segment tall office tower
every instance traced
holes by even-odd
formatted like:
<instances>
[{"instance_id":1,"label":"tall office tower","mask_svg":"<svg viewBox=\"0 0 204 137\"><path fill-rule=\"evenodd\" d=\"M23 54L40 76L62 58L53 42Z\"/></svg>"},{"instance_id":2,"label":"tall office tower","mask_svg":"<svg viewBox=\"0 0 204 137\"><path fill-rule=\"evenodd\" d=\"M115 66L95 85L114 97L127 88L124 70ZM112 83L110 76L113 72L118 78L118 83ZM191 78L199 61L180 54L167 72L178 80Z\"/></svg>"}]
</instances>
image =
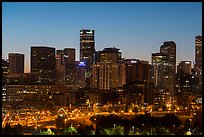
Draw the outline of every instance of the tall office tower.
<instances>
[{"instance_id":1,"label":"tall office tower","mask_svg":"<svg viewBox=\"0 0 204 137\"><path fill-rule=\"evenodd\" d=\"M67 85L65 86L69 89L74 89L76 84L75 85L76 77L76 71L75 54L75 49L73 48L66 48L63 50L57 50L56 59L56 83L60 85Z\"/></svg>"},{"instance_id":2,"label":"tall office tower","mask_svg":"<svg viewBox=\"0 0 204 137\"><path fill-rule=\"evenodd\" d=\"M168 76L169 74L168 59L168 55L161 53L152 53L152 69L153 67L152 77L155 88L157 89L155 93L158 93L155 98L159 98L159 101L155 101L160 103L158 104L160 105L165 105L167 101L168 103L170 100L170 94L166 87L169 82Z\"/></svg>"},{"instance_id":3,"label":"tall office tower","mask_svg":"<svg viewBox=\"0 0 204 137\"><path fill-rule=\"evenodd\" d=\"M106 48L102 51L99 51L99 61L98 63L93 65L93 69L92 74L93 74L92 79L92 85L90 85L94 88L97 88L103 90L108 90L123 86L124 83L125 85L125 76L124 78L125 72L125 65L120 63L121 59L121 53L120 49L114 48Z\"/></svg>"},{"instance_id":4,"label":"tall office tower","mask_svg":"<svg viewBox=\"0 0 204 137\"><path fill-rule=\"evenodd\" d=\"M121 57L122 55L121 50L114 47L112 48L104 48L104 49L103 51L99 51L99 62L105 64L112 63L110 64L120 63L121 61Z\"/></svg>"},{"instance_id":5,"label":"tall office tower","mask_svg":"<svg viewBox=\"0 0 204 137\"><path fill-rule=\"evenodd\" d=\"M9 72L10 74L15 73L24 73L24 54L14 53L9 53Z\"/></svg>"},{"instance_id":6,"label":"tall office tower","mask_svg":"<svg viewBox=\"0 0 204 137\"><path fill-rule=\"evenodd\" d=\"M64 51L62 50L57 50L56 55L56 84L59 85L65 85L65 64Z\"/></svg>"},{"instance_id":7,"label":"tall office tower","mask_svg":"<svg viewBox=\"0 0 204 137\"><path fill-rule=\"evenodd\" d=\"M136 59L123 59L123 61L122 61L125 66L126 85L123 87L127 88L127 93L130 89L131 90L137 94L140 95L142 95L144 100L144 103L152 104L153 102L153 92L152 90L153 84L150 83L150 63L149 65L148 61L143 61Z\"/></svg>"},{"instance_id":8,"label":"tall office tower","mask_svg":"<svg viewBox=\"0 0 204 137\"><path fill-rule=\"evenodd\" d=\"M124 59L123 62L125 64L126 68L126 82L127 84L133 82L140 81L144 81L149 82L150 80L150 63L149 65L148 61L141 61L137 59Z\"/></svg>"},{"instance_id":9,"label":"tall office tower","mask_svg":"<svg viewBox=\"0 0 204 137\"><path fill-rule=\"evenodd\" d=\"M177 65L177 73L182 73L191 74L191 61L180 61L179 65Z\"/></svg>"},{"instance_id":10,"label":"tall office tower","mask_svg":"<svg viewBox=\"0 0 204 137\"><path fill-rule=\"evenodd\" d=\"M168 63L167 58L169 57L165 54L159 53L152 53L152 59L153 75L154 83L155 87L160 87L164 88L166 86L165 83L164 79L165 79L168 73Z\"/></svg>"},{"instance_id":11,"label":"tall office tower","mask_svg":"<svg viewBox=\"0 0 204 137\"><path fill-rule=\"evenodd\" d=\"M160 53L163 53L168 55L167 58L168 68L168 72L167 76L168 82L166 85L167 89L170 94L170 103L169 101L170 105L172 102L172 98L174 94L175 90L174 92L175 85L176 73L176 43L173 41L167 41L165 42L164 42L162 46L160 48Z\"/></svg>"},{"instance_id":12,"label":"tall office tower","mask_svg":"<svg viewBox=\"0 0 204 137\"><path fill-rule=\"evenodd\" d=\"M195 39L195 62L194 66L195 72L195 77L199 79L199 91L202 92L202 36L196 36Z\"/></svg>"},{"instance_id":13,"label":"tall office tower","mask_svg":"<svg viewBox=\"0 0 204 137\"><path fill-rule=\"evenodd\" d=\"M84 62L76 61L76 89L84 88L85 86L85 63Z\"/></svg>"},{"instance_id":14,"label":"tall office tower","mask_svg":"<svg viewBox=\"0 0 204 137\"><path fill-rule=\"evenodd\" d=\"M95 45L94 35L94 30L93 30L84 29L80 30L80 61L85 63L86 75L85 74L86 80L86 85L85 87L89 88L90 86L90 84L91 80L90 82L91 75L92 65L94 61Z\"/></svg>"},{"instance_id":15,"label":"tall office tower","mask_svg":"<svg viewBox=\"0 0 204 137\"><path fill-rule=\"evenodd\" d=\"M8 78L9 68L9 64L8 60L2 59L2 101L6 101L6 97L7 85Z\"/></svg>"},{"instance_id":16,"label":"tall office tower","mask_svg":"<svg viewBox=\"0 0 204 137\"><path fill-rule=\"evenodd\" d=\"M66 48L64 49L65 65L65 84L68 90L69 89L75 89L76 87L76 70L75 55L75 49L73 48Z\"/></svg>"},{"instance_id":17,"label":"tall office tower","mask_svg":"<svg viewBox=\"0 0 204 137\"><path fill-rule=\"evenodd\" d=\"M202 69L202 36L196 36L195 39L195 67L197 67L201 69Z\"/></svg>"},{"instance_id":18,"label":"tall office tower","mask_svg":"<svg viewBox=\"0 0 204 137\"><path fill-rule=\"evenodd\" d=\"M55 48L51 47L39 46L32 46L31 49L31 73L40 73L40 75L38 79L38 83L41 84L49 84L54 85L56 81L56 67L55 52Z\"/></svg>"},{"instance_id":19,"label":"tall office tower","mask_svg":"<svg viewBox=\"0 0 204 137\"><path fill-rule=\"evenodd\" d=\"M175 92L175 97L177 97L177 102L176 104L180 106L184 106L184 107L189 105L189 96L191 95L193 86L193 81L194 79L192 78L191 69L191 61L181 61L177 67L176 81Z\"/></svg>"}]
</instances>

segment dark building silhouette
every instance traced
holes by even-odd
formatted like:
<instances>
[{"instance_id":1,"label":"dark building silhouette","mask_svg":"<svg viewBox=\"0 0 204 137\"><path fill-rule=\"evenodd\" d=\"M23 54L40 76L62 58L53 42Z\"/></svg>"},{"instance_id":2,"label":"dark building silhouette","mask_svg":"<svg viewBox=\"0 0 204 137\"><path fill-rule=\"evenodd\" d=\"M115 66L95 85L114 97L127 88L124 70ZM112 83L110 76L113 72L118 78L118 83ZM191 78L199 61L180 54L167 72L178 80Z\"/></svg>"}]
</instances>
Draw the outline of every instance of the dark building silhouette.
<instances>
[{"instance_id":1,"label":"dark building silhouette","mask_svg":"<svg viewBox=\"0 0 204 137\"><path fill-rule=\"evenodd\" d=\"M10 53L8 54L9 56L9 71L10 75L12 73L24 73L24 54L14 53Z\"/></svg>"},{"instance_id":2,"label":"dark building silhouette","mask_svg":"<svg viewBox=\"0 0 204 137\"><path fill-rule=\"evenodd\" d=\"M179 65L177 65L177 73L182 72L187 74L191 74L191 61L180 61Z\"/></svg>"},{"instance_id":3,"label":"dark building silhouette","mask_svg":"<svg viewBox=\"0 0 204 137\"><path fill-rule=\"evenodd\" d=\"M55 52L55 48L42 46L35 46L31 47L31 73L33 72L40 73L40 75L38 79L38 83L41 84L55 84L56 74L56 69Z\"/></svg>"}]
</instances>

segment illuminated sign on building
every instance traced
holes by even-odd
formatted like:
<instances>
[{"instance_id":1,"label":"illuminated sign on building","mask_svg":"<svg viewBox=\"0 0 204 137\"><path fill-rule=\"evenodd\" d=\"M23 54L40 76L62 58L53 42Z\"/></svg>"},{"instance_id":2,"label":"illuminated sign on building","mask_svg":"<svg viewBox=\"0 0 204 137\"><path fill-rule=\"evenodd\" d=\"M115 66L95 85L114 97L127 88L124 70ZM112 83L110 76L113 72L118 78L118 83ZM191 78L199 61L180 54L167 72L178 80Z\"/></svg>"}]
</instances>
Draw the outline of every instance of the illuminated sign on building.
<instances>
[{"instance_id":1,"label":"illuminated sign on building","mask_svg":"<svg viewBox=\"0 0 204 137\"><path fill-rule=\"evenodd\" d=\"M131 63L137 63L137 61L131 60Z\"/></svg>"},{"instance_id":2,"label":"illuminated sign on building","mask_svg":"<svg viewBox=\"0 0 204 137\"><path fill-rule=\"evenodd\" d=\"M83 66L85 66L85 62L79 62L79 66L85 67Z\"/></svg>"}]
</instances>

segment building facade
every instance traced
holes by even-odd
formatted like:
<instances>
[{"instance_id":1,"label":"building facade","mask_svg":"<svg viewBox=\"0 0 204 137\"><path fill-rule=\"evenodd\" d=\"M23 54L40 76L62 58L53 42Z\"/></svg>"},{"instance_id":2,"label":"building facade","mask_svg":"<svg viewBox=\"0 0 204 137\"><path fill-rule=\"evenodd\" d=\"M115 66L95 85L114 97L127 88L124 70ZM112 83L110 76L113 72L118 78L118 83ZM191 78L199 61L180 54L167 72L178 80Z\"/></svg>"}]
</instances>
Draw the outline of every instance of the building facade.
<instances>
[{"instance_id":1,"label":"building facade","mask_svg":"<svg viewBox=\"0 0 204 137\"><path fill-rule=\"evenodd\" d=\"M187 74L191 74L191 61L182 61L178 64L180 65L177 65L177 73L182 72Z\"/></svg>"},{"instance_id":2,"label":"building facade","mask_svg":"<svg viewBox=\"0 0 204 137\"><path fill-rule=\"evenodd\" d=\"M125 82L125 65L121 63L121 53L120 49L114 48L114 47L112 48L105 48L103 51L99 51L99 58L97 63L93 65L92 76L92 82L91 86L92 88L96 88L102 90L107 90L114 89L120 87L122 87Z\"/></svg>"},{"instance_id":3,"label":"building facade","mask_svg":"<svg viewBox=\"0 0 204 137\"><path fill-rule=\"evenodd\" d=\"M7 100L10 101L17 101L31 98L38 99L48 100L53 98L53 95L61 92L65 92L65 88L64 86L48 85L8 85L7 88Z\"/></svg>"},{"instance_id":4,"label":"building facade","mask_svg":"<svg viewBox=\"0 0 204 137\"><path fill-rule=\"evenodd\" d=\"M7 87L8 81L9 67L9 61L4 59L2 59L2 101L6 101Z\"/></svg>"},{"instance_id":5,"label":"building facade","mask_svg":"<svg viewBox=\"0 0 204 137\"><path fill-rule=\"evenodd\" d=\"M95 35L94 30L93 30L84 29L80 30L80 61L85 63L86 75L85 74L86 78L86 83L85 81L86 85L84 85L88 88L90 87L91 81L91 77L92 65L94 61L95 47L95 37L94 39Z\"/></svg>"},{"instance_id":6,"label":"building facade","mask_svg":"<svg viewBox=\"0 0 204 137\"><path fill-rule=\"evenodd\" d=\"M202 93L202 36L196 36L195 39L195 62L194 66L195 72L195 77L199 79L199 85L198 83L199 87L198 85L198 91L197 91L199 94Z\"/></svg>"},{"instance_id":7,"label":"building facade","mask_svg":"<svg viewBox=\"0 0 204 137\"><path fill-rule=\"evenodd\" d=\"M9 58L9 73L24 73L24 54L14 53L10 53L8 54Z\"/></svg>"},{"instance_id":8,"label":"building facade","mask_svg":"<svg viewBox=\"0 0 204 137\"><path fill-rule=\"evenodd\" d=\"M39 84L51 84L51 85L55 84L56 80L56 67L55 52L55 48L42 46L34 46L32 47L31 48L31 73L34 72L40 73L42 75L40 76L39 77L39 81L38 79Z\"/></svg>"}]
</instances>

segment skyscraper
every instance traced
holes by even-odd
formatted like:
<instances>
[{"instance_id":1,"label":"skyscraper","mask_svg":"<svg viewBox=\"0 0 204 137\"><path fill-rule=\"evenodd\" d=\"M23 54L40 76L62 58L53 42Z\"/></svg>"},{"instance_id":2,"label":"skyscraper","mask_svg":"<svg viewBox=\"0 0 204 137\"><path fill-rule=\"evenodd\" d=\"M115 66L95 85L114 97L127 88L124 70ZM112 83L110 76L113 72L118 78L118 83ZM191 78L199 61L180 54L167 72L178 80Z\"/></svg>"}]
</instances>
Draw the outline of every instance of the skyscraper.
<instances>
[{"instance_id":1,"label":"skyscraper","mask_svg":"<svg viewBox=\"0 0 204 137\"><path fill-rule=\"evenodd\" d=\"M176 73L176 43L173 41L167 41L165 42L164 42L162 46L160 48L160 53L165 54L167 55L167 59L168 73L165 78L167 79L166 87L167 91L170 95L169 103L171 104L172 102L172 98L174 94L175 90L174 92L175 85Z\"/></svg>"},{"instance_id":2,"label":"skyscraper","mask_svg":"<svg viewBox=\"0 0 204 137\"><path fill-rule=\"evenodd\" d=\"M161 106L165 105L170 102L170 93L168 85L169 83L169 72L168 59L168 55L163 53L152 53L152 69L153 67L152 77L155 88L154 95L154 104L157 105Z\"/></svg>"},{"instance_id":3,"label":"skyscraper","mask_svg":"<svg viewBox=\"0 0 204 137\"><path fill-rule=\"evenodd\" d=\"M99 60L96 65L95 63L93 66L92 74L92 86L93 88L97 88L103 90L109 90L113 88L122 87L125 81L125 76L123 76L125 73L125 66L124 64L120 64L121 60L121 53L120 49L114 48L104 48L104 50L103 51L99 51Z\"/></svg>"},{"instance_id":4,"label":"skyscraper","mask_svg":"<svg viewBox=\"0 0 204 137\"><path fill-rule=\"evenodd\" d=\"M125 71L126 69L126 82L127 84L132 82L141 81L149 81L150 69L150 64L148 64L148 61L143 61L136 59L124 59L123 62L125 64L126 68Z\"/></svg>"},{"instance_id":5,"label":"skyscraper","mask_svg":"<svg viewBox=\"0 0 204 137\"><path fill-rule=\"evenodd\" d=\"M160 48L160 53L163 53L168 55L168 60L167 58L169 66L170 67L170 71L171 75L174 75L176 72L176 45L174 41L168 41L164 42L162 46Z\"/></svg>"},{"instance_id":6,"label":"skyscraper","mask_svg":"<svg viewBox=\"0 0 204 137\"><path fill-rule=\"evenodd\" d=\"M191 61L181 61L177 67L177 73L181 73L180 72L182 73L191 74Z\"/></svg>"},{"instance_id":7,"label":"skyscraper","mask_svg":"<svg viewBox=\"0 0 204 137\"><path fill-rule=\"evenodd\" d=\"M195 75L199 80L199 89L201 93L202 89L202 36L196 36L195 39L195 62L194 67L195 71Z\"/></svg>"},{"instance_id":8,"label":"skyscraper","mask_svg":"<svg viewBox=\"0 0 204 137\"><path fill-rule=\"evenodd\" d=\"M164 83L168 80L165 80L166 76L169 76L167 75L168 73L168 64L167 60L168 56L166 54L160 53L152 53L152 63L153 71L152 75L153 75L152 77L154 81L154 86L157 87L163 88L167 85Z\"/></svg>"},{"instance_id":9,"label":"skyscraper","mask_svg":"<svg viewBox=\"0 0 204 137\"><path fill-rule=\"evenodd\" d=\"M85 63L85 76L86 80L85 78L86 83L85 87L90 87L90 84L91 80L90 82L91 75L92 65L94 61L95 45L94 34L95 36L94 30L93 30L84 29L80 30L80 61Z\"/></svg>"},{"instance_id":10,"label":"skyscraper","mask_svg":"<svg viewBox=\"0 0 204 137\"><path fill-rule=\"evenodd\" d=\"M109 63L113 64L118 63L122 60L121 59L122 54L120 49L114 47L112 48L104 48L104 49L103 51L99 51L99 62L103 63L104 64L111 64Z\"/></svg>"},{"instance_id":11,"label":"skyscraper","mask_svg":"<svg viewBox=\"0 0 204 137\"><path fill-rule=\"evenodd\" d=\"M35 46L31 47L31 73L33 72L40 73L41 75L38 80L39 84L55 84L56 74L56 69L55 52L55 48L42 46Z\"/></svg>"},{"instance_id":12,"label":"skyscraper","mask_svg":"<svg viewBox=\"0 0 204 137\"><path fill-rule=\"evenodd\" d=\"M195 67L202 69L202 36L196 36L195 39Z\"/></svg>"},{"instance_id":13,"label":"skyscraper","mask_svg":"<svg viewBox=\"0 0 204 137\"><path fill-rule=\"evenodd\" d=\"M9 53L9 71L10 75L12 73L24 73L24 54L14 53Z\"/></svg>"},{"instance_id":14,"label":"skyscraper","mask_svg":"<svg viewBox=\"0 0 204 137\"><path fill-rule=\"evenodd\" d=\"M93 30L84 29L80 30L80 61L86 62L85 63L87 67L90 67L91 64L92 66L94 59L95 45L94 34L95 36L94 31L94 30Z\"/></svg>"},{"instance_id":15,"label":"skyscraper","mask_svg":"<svg viewBox=\"0 0 204 137\"><path fill-rule=\"evenodd\" d=\"M180 105L184 106L184 107L189 105L189 97L192 93L193 84L193 80L191 72L191 61L181 61L177 67L176 81L175 90L175 94L174 94L177 99L177 103L176 104L180 106Z\"/></svg>"},{"instance_id":16,"label":"skyscraper","mask_svg":"<svg viewBox=\"0 0 204 137\"><path fill-rule=\"evenodd\" d=\"M65 86L69 89L74 89L76 84L76 71L75 54L75 49L73 48L66 48L63 50L57 50L56 59L56 83L60 85L67 85Z\"/></svg>"},{"instance_id":17,"label":"skyscraper","mask_svg":"<svg viewBox=\"0 0 204 137\"><path fill-rule=\"evenodd\" d=\"M66 48L64 49L65 65L65 84L68 89L75 89L76 85L76 70L75 55L75 49L73 48Z\"/></svg>"},{"instance_id":18,"label":"skyscraper","mask_svg":"<svg viewBox=\"0 0 204 137\"><path fill-rule=\"evenodd\" d=\"M62 50L57 50L56 55L56 84L59 85L65 85L65 64L64 55L64 51Z\"/></svg>"},{"instance_id":19,"label":"skyscraper","mask_svg":"<svg viewBox=\"0 0 204 137\"><path fill-rule=\"evenodd\" d=\"M9 68L9 64L8 60L2 59L2 101L6 101L6 98L7 86L6 87L8 79Z\"/></svg>"}]
</instances>

